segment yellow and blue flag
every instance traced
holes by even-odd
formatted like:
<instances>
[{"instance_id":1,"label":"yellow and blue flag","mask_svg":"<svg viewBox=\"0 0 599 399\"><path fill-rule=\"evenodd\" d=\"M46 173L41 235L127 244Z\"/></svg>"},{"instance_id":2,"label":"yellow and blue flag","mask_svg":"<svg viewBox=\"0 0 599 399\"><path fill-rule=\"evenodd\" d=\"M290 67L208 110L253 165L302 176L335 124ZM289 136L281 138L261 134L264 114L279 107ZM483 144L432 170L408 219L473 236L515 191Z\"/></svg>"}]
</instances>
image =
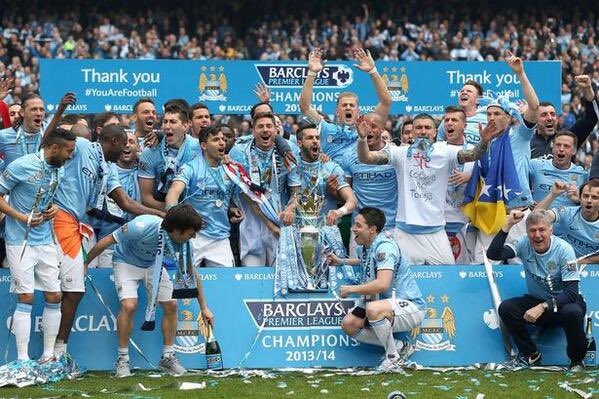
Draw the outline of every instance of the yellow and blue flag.
<instances>
[{"instance_id":1,"label":"yellow and blue flag","mask_svg":"<svg viewBox=\"0 0 599 399\"><path fill-rule=\"evenodd\" d=\"M521 188L512 153L508 128L506 132L493 141L485 154L476 162L469 182L465 191L464 205L461 209L475 227L487 234L494 234L498 232L506 220L506 203L521 193Z\"/></svg>"}]
</instances>

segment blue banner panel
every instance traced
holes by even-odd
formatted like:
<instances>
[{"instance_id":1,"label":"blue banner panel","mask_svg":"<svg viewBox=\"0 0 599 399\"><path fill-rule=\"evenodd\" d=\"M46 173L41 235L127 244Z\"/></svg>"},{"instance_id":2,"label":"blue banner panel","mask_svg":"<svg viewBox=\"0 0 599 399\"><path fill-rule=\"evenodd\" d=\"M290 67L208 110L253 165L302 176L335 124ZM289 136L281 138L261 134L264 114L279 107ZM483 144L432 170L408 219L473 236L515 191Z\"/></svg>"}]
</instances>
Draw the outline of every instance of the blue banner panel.
<instances>
[{"instance_id":1,"label":"blue banner panel","mask_svg":"<svg viewBox=\"0 0 599 399\"><path fill-rule=\"evenodd\" d=\"M299 96L308 71L306 62L146 60L70 60L42 59L40 67L41 92L46 102L47 112L54 112L64 92L71 91L77 93L78 103L69 111L79 113L97 113L107 111L119 113L131 113L134 102L141 97L151 97L159 107L171 98L183 98L190 103L204 102L213 114L248 114L252 105L258 102L254 90L256 83L264 83L270 90L272 104L276 113L299 114ZM479 82L487 93L508 94L515 100L524 98L519 81L504 62L395 62L382 61L375 63L392 95L392 114L442 113L445 106L457 103L458 91L466 80L473 79ZM316 78L312 102L315 109L334 115L337 98L341 92L352 91L359 95L361 112L373 111L378 101L370 75L353 67L352 62L330 61ZM560 106L561 68L559 61L532 62L525 62L526 71L541 100Z\"/></svg>"},{"instance_id":2,"label":"blue banner panel","mask_svg":"<svg viewBox=\"0 0 599 399\"><path fill-rule=\"evenodd\" d=\"M354 305L351 299L339 301L326 293L291 294L286 298L273 298L273 268L243 268L227 269L202 269L201 276L209 306L216 316L215 334L220 344L225 368L341 367L374 366L381 362L382 348L360 344L343 332L339 327L345 314ZM414 266L416 277L427 303L427 316L421 329L411 332L418 350L411 359L424 365L467 365L479 362L503 362L505 358L497 320L495 316L483 266L457 266ZM116 320L109 315L89 288L79 308L69 343L69 350L81 365L93 370L112 370L117 353ZM206 366L204 352L205 342L199 331L199 308L195 300L179 300L179 318L175 349L184 366L190 368L202 368ZM155 365L161 356L162 340L160 330L161 310L158 311L156 331L141 332L146 297L140 288L140 298L132 337ZM567 364L564 332L558 328L545 331L533 331L545 364ZM584 271L581 285L588 304L587 315L592 317L595 337L599 339L599 265L592 265ZM495 266L495 272L502 299L521 295L526 291L521 266ZM118 304L111 269L91 270L95 283L114 313L118 315ZM35 357L42 353L41 317L43 298L37 294L33 314L30 354ZM0 317L9 327L16 299L8 293L10 276L7 270L0 270L0 291L8 303L0 311ZM148 364L130 347L132 365L149 369ZM9 345L9 361L16 358L14 338L11 334ZM0 330L0 347L7 345L8 332L7 328Z\"/></svg>"}]
</instances>

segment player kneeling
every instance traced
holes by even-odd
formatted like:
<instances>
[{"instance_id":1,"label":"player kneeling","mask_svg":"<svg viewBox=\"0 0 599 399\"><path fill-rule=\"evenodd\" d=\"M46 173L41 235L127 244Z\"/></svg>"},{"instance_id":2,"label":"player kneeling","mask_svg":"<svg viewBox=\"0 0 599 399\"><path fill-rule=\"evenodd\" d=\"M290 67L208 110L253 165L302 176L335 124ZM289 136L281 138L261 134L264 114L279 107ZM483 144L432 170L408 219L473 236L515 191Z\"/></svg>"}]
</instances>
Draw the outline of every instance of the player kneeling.
<instances>
[{"instance_id":1,"label":"player kneeling","mask_svg":"<svg viewBox=\"0 0 599 399\"><path fill-rule=\"evenodd\" d=\"M117 331L119 343L118 356L116 363L116 377L125 377L131 375L128 351L128 343L133 324L133 318L137 305L137 292L139 283L143 282L146 289L147 297L151 298L153 284L158 283L157 300L163 310L162 330L163 334L163 354L159 364L161 369L173 375L180 375L186 372L175 356L173 347L177 323L177 301L172 298L173 284L165 270L161 272L163 256L168 256L177 260L175 252L180 253L181 247L203 227L203 220L190 205L181 204L169 209L164 219L151 215L143 215L137 217L100 241L90 250L86 266L98 255L111 245L116 244L113 256L114 268L114 278L121 306L117 321ZM198 279L198 299L204 316L211 324L213 316L206 306L200 283ZM153 279L153 274L160 272L159 278Z\"/></svg>"},{"instance_id":2,"label":"player kneeling","mask_svg":"<svg viewBox=\"0 0 599 399\"><path fill-rule=\"evenodd\" d=\"M342 260L331 254L328 259L330 265L338 265L342 264L361 265L363 269L363 283L358 285L341 286L341 297L345 298L353 294L362 295L355 307L343 320L342 329L359 342L384 346L386 356L379 368L383 370L391 370L401 364L407 354L403 349L400 355L392 333L409 331L421 324L425 315L425 302L406 259L402 255L400 250L393 238L388 236L382 231L385 225L385 215L381 210L374 208L364 208L359 211L352 228L358 246L356 250L358 258L353 258Z\"/></svg>"}]
</instances>

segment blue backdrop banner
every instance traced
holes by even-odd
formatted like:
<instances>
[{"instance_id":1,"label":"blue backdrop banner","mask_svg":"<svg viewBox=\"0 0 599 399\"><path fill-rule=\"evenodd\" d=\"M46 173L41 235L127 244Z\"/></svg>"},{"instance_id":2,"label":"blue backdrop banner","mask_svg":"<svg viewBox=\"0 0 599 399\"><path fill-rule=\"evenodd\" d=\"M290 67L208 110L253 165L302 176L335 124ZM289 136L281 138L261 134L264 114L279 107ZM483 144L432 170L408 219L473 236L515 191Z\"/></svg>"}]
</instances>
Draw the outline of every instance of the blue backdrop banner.
<instances>
[{"instance_id":1,"label":"blue backdrop banner","mask_svg":"<svg viewBox=\"0 0 599 399\"><path fill-rule=\"evenodd\" d=\"M306 62L145 60L124 61L110 60L65 60L41 59L41 92L46 102L47 111L53 112L65 92L72 91L77 94L78 102L70 111L78 113L97 113L107 111L130 114L134 102L141 97L151 97L159 107L170 98L183 98L190 103L204 102L213 114L249 114L251 106L259 101L253 92L256 83L264 83L270 90L272 104L276 113L299 114L299 95L308 71ZM473 79L479 82L486 92L509 94L514 100L524 98L518 79L504 62L393 62L382 61L375 63L392 94L392 114L442 113L445 106L457 103L458 91L466 80ZM334 114L337 96L344 91L352 91L358 94L362 113L372 111L378 102L370 75L357 69L348 61L329 61L316 79L312 102L315 108L328 114ZM559 60L539 62L524 62L527 74L542 101L549 101L560 108L561 68Z\"/></svg>"},{"instance_id":2,"label":"blue backdrop banner","mask_svg":"<svg viewBox=\"0 0 599 399\"><path fill-rule=\"evenodd\" d=\"M340 329L341 320L353 304L352 300L339 301L327 294L291 294L286 298L273 298L273 268L245 268L225 269L202 269L201 275L209 306L216 316L215 334L220 344L225 368L242 367L254 368L375 366L381 361L382 348L359 344ZM412 332L418 350L412 360L425 365L467 365L479 362L504 362L505 357L497 320L495 316L483 266L425 266L413 268L428 307L426 325L437 327L434 331L430 328ZM79 308L69 343L69 350L80 364L90 369L109 370L113 368L117 353L116 321L111 318L89 288ZM198 329L199 309L195 300L179 300L179 316L176 349L184 366L190 368L205 368L204 341ZM144 320L145 296L140 289L140 299L132 337L155 365L160 357L162 343L159 325L162 315L158 311L156 331L143 333L139 328ZM534 333L546 364L567 364L564 333L560 328ZM588 305L587 314L592 317L596 339L599 325L599 265L593 265L583 271L582 286ZM525 291L523 272L520 266L496 266L495 271L502 298L522 295ZM119 311L111 269L91 270L93 280L116 315ZM43 299L37 295L33 315L30 355L37 356L42 353L41 315ZM6 302L0 310L0 316L8 327L16 299L8 293L10 278L7 270L0 270L0 291ZM150 367L130 348L133 365L144 368ZM0 329L0 343L4 349L9 337L8 329ZM14 338L11 334L9 344L9 361L16 357ZM453 313L453 320L444 316Z\"/></svg>"}]
</instances>

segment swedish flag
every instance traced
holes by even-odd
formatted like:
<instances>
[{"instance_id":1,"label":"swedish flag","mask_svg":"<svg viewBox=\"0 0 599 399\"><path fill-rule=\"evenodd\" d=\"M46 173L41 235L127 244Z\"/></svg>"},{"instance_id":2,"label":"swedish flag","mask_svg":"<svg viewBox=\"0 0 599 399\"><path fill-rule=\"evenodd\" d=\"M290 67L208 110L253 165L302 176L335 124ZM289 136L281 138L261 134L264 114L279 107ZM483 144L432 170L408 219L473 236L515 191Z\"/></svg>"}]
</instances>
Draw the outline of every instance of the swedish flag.
<instances>
[{"instance_id":1,"label":"swedish flag","mask_svg":"<svg viewBox=\"0 0 599 399\"><path fill-rule=\"evenodd\" d=\"M469 217L473 225L487 234L496 234L506 221L506 203L514 197L521 193L521 188L512 153L509 134L509 129L503 134L492 142L489 149L474 166L471 178L465 191L463 210L464 214Z\"/></svg>"}]
</instances>

